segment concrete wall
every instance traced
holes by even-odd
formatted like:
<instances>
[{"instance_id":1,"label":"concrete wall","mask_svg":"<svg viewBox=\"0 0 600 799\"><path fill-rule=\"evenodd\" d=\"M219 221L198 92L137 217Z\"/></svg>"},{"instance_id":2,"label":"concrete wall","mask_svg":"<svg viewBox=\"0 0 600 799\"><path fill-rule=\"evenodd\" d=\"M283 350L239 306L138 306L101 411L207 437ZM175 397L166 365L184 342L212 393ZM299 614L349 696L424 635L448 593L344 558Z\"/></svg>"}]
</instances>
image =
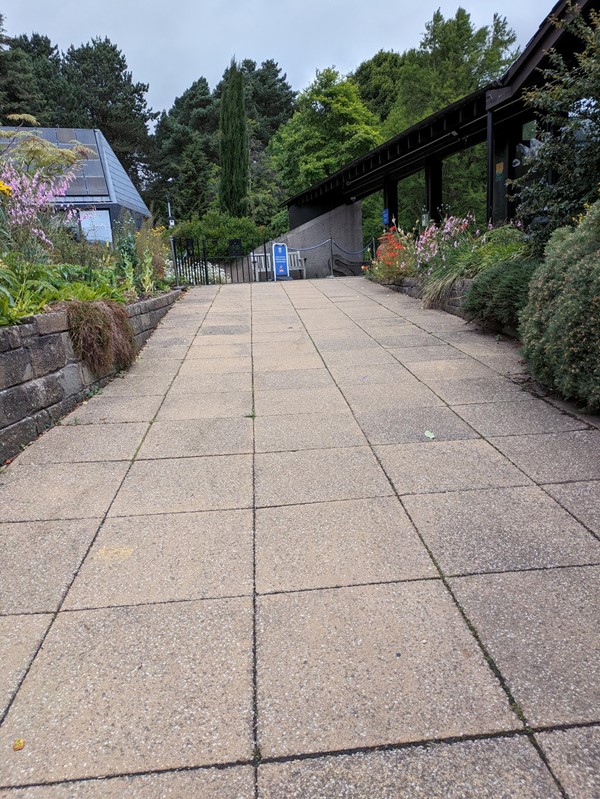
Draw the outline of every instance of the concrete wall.
<instances>
[{"instance_id":1,"label":"concrete wall","mask_svg":"<svg viewBox=\"0 0 600 799\"><path fill-rule=\"evenodd\" d=\"M290 249L301 249L314 246L331 238L342 248L350 252L356 252L362 248L362 210L360 201L350 205L343 205L295 228L278 238L279 242L286 243ZM331 248L329 242L322 247L301 254L306 260L306 278L328 277L331 273ZM354 260L358 262L362 260L361 255L347 256L334 246L334 258L340 256L349 261Z\"/></svg>"},{"instance_id":2,"label":"concrete wall","mask_svg":"<svg viewBox=\"0 0 600 799\"><path fill-rule=\"evenodd\" d=\"M104 385L115 373L96 376L76 357L73 350L66 313L60 312L33 316L18 325L0 328L0 464L16 455L20 449L76 407L94 387ZM137 348L141 348L181 292L176 290L162 296L132 304L127 308L135 336Z\"/></svg>"}]
</instances>

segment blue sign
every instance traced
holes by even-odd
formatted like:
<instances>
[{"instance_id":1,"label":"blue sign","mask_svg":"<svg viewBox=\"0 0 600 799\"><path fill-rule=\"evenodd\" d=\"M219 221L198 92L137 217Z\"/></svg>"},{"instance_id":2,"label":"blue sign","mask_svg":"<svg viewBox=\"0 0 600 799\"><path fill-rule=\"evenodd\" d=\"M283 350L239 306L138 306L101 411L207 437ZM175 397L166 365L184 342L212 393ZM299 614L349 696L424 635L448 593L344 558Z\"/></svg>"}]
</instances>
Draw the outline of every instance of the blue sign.
<instances>
[{"instance_id":1,"label":"blue sign","mask_svg":"<svg viewBox=\"0 0 600 799\"><path fill-rule=\"evenodd\" d=\"M288 253L287 244L273 243L274 280L281 278L288 278L289 276Z\"/></svg>"},{"instance_id":2,"label":"blue sign","mask_svg":"<svg viewBox=\"0 0 600 799\"><path fill-rule=\"evenodd\" d=\"M389 225L389 209L385 208L382 212L382 224L386 226Z\"/></svg>"}]
</instances>

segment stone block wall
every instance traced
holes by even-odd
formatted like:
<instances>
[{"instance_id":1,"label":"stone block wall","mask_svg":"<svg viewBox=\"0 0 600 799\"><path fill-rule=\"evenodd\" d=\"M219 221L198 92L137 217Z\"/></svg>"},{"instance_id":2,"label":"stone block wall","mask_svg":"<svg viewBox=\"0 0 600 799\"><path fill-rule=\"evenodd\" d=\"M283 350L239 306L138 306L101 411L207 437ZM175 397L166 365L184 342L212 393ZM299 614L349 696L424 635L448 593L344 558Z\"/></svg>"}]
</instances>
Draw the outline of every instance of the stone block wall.
<instances>
[{"instance_id":1,"label":"stone block wall","mask_svg":"<svg viewBox=\"0 0 600 799\"><path fill-rule=\"evenodd\" d=\"M15 326L0 328L0 464L16 455L23 445L27 444L69 412L85 399L90 389L105 384L115 373L96 376L76 357L72 345L66 312L57 312L33 316ZM138 350L142 347L162 318L180 294L180 289L164 295L130 305L127 309L132 325Z\"/></svg>"}]
</instances>

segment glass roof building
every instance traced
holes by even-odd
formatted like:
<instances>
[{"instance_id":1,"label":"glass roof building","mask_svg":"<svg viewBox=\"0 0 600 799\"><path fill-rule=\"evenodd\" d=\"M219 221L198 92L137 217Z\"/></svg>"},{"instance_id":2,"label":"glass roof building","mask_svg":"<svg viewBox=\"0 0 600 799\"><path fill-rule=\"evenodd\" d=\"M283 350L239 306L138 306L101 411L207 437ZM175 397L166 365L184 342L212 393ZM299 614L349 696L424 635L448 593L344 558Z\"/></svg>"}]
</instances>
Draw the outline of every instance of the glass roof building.
<instances>
[{"instance_id":1,"label":"glass roof building","mask_svg":"<svg viewBox=\"0 0 600 799\"><path fill-rule=\"evenodd\" d=\"M59 128L35 128L30 131L61 148L69 148L77 144L83 145L91 152L76 168L76 175L64 197L57 198L56 206L60 208L78 209L82 234L90 240L112 243L113 225L126 210L137 224L150 215L149 210L106 139L99 129Z\"/></svg>"}]
</instances>

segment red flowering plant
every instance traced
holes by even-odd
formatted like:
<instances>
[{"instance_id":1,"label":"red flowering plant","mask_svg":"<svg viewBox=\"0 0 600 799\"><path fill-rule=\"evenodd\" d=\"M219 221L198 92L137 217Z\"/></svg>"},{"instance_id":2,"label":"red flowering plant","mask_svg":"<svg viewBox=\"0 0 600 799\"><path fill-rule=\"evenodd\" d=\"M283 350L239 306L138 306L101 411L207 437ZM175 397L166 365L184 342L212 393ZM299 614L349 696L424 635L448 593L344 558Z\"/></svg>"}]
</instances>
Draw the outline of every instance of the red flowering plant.
<instances>
[{"instance_id":1,"label":"red flowering plant","mask_svg":"<svg viewBox=\"0 0 600 799\"><path fill-rule=\"evenodd\" d=\"M375 258L365 270L370 278L381 283L395 283L414 273L415 265L415 247L413 235L391 225L389 230L383 233L379 240L380 244L377 249Z\"/></svg>"}]
</instances>

